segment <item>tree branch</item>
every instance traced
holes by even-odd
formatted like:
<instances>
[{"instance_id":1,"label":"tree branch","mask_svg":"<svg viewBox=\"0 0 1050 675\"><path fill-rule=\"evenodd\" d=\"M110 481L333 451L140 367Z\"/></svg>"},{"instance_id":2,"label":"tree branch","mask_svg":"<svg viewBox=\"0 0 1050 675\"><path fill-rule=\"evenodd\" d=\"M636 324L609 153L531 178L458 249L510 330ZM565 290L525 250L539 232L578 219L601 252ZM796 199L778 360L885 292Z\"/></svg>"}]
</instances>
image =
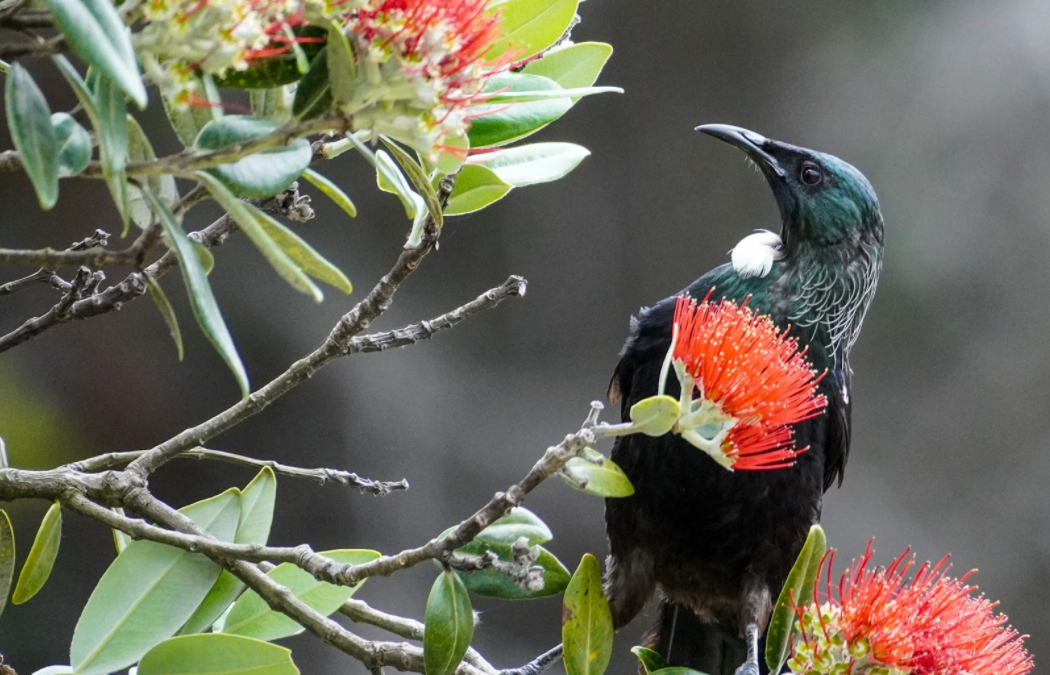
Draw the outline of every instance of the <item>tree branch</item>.
<instances>
[{"instance_id":1,"label":"tree branch","mask_svg":"<svg viewBox=\"0 0 1050 675\"><path fill-rule=\"evenodd\" d=\"M271 460L261 460L227 452L202 448L195 448L182 453L179 457L203 460L214 460L258 468L269 467L278 475L314 480L323 485L330 481L375 495L385 495L393 491L406 490L409 486L407 479L394 482L379 481L360 477L356 473L330 468L319 468L313 469L290 466ZM69 470L87 473L95 472L126 464L142 456L146 451L115 452L97 456L65 466Z\"/></svg>"},{"instance_id":2,"label":"tree branch","mask_svg":"<svg viewBox=\"0 0 1050 675\"><path fill-rule=\"evenodd\" d=\"M36 250L0 249L0 263L14 263L40 265L46 268L55 268L67 266L84 266L99 268L111 265L123 265L140 268L148 252L161 240L161 229L159 224L154 224L142 232L126 249L115 251L96 246L84 249L71 248L66 250L57 250L49 248Z\"/></svg>"},{"instance_id":3,"label":"tree branch","mask_svg":"<svg viewBox=\"0 0 1050 675\"><path fill-rule=\"evenodd\" d=\"M169 251L142 271L130 274L121 282L73 303L64 314L49 313L29 320L9 334L0 337L0 353L31 339L48 329L71 320L81 320L120 309L125 303L146 293L147 288L144 276L156 279L178 265L178 260L173 251ZM208 248L221 245L229 234L235 230L236 226L227 213L201 231L190 233L189 237ZM179 205L184 210L198 201L202 192L195 189L183 197ZM280 214L280 196L267 202L263 208Z\"/></svg>"}]
</instances>

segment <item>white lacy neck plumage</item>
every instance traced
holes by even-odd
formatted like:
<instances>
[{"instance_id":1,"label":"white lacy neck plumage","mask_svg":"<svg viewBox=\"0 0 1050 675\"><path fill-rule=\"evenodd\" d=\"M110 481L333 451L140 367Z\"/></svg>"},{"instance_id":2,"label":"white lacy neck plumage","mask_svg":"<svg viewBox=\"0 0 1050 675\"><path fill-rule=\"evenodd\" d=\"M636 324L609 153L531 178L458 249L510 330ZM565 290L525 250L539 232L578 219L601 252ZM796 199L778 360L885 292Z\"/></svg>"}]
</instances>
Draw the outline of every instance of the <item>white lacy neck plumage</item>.
<instances>
[{"instance_id":1,"label":"white lacy neck plumage","mask_svg":"<svg viewBox=\"0 0 1050 675\"><path fill-rule=\"evenodd\" d=\"M767 230L759 230L741 240L731 251L731 259L733 267L740 276L745 279L755 276L764 277L769 273L775 260L779 260L784 255L781 249L782 241L779 235Z\"/></svg>"}]
</instances>

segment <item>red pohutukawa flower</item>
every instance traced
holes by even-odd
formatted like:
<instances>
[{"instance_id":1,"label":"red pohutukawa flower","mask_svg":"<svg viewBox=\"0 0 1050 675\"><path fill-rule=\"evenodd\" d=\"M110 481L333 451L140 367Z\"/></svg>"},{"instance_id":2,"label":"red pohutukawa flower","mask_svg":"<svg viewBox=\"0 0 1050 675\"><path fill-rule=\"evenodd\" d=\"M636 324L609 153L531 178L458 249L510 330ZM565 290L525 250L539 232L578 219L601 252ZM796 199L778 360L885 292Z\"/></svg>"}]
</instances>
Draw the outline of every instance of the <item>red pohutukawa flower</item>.
<instances>
[{"instance_id":1,"label":"red pohutukawa flower","mask_svg":"<svg viewBox=\"0 0 1050 675\"><path fill-rule=\"evenodd\" d=\"M1006 624L1008 618L994 611L996 604L975 593L977 588L965 582L972 572L958 579L947 576L947 557L936 564L923 562L908 579L916 560L903 554L888 567L868 569L872 551L870 543L864 556L847 570L836 585L830 577L834 554L825 555L818 578L827 570L826 593L815 588L816 603L795 608L800 634L792 646L792 658L787 662L793 673L835 673L899 675L1024 675L1033 669L1033 661L1023 646L1023 637Z\"/></svg>"},{"instance_id":2,"label":"red pohutukawa flower","mask_svg":"<svg viewBox=\"0 0 1050 675\"><path fill-rule=\"evenodd\" d=\"M675 337L670 357L682 386L681 416L675 431L730 469L772 469L790 466L798 455L809 448L795 449L792 425L821 414L826 405L826 398L816 392L822 375L815 371L797 341L778 329L770 317L728 300L710 302L709 297L700 303L686 296L678 298L674 317Z\"/></svg>"}]
</instances>

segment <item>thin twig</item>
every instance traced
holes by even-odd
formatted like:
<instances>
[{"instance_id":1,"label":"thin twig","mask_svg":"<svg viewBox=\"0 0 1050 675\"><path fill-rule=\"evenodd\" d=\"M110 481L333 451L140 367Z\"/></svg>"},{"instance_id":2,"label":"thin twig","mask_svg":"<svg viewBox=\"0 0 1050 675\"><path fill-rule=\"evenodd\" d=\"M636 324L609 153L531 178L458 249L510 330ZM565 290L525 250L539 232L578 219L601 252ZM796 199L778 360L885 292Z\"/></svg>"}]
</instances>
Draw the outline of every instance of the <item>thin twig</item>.
<instances>
[{"instance_id":1,"label":"thin twig","mask_svg":"<svg viewBox=\"0 0 1050 675\"><path fill-rule=\"evenodd\" d=\"M406 490L409 486L407 479L393 482L379 481L361 477L352 472L328 468L303 468L286 465L272 460L261 460L227 452L203 448L195 448L185 452L179 457L203 460L215 460L258 468L269 467L278 475L314 480L322 485L331 482L350 487L375 495L385 495L393 491ZM92 473L127 464L142 456L146 451L115 452L97 456L65 466L70 470L85 473Z\"/></svg>"},{"instance_id":2,"label":"thin twig","mask_svg":"<svg viewBox=\"0 0 1050 675\"><path fill-rule=\"evenodd\" d=\"M85 319L121 309L125 303L147 293L146 276L155 280L179 264L175 252L169 251L142 271L130 274L123 281L78 301L63 315L51 314L31 319L10 333L0 337L0 352L6 351L35 337L48 329L68 321ZM227 213L202 230L188 234L190 238L209 248L220 245L237 226ZM203 190L194 189L180 200L178 211L184 211L202 198ZM267 202L262 208L279 213L278 202L276 198Z\"/></svg>"},{"instance_id":3,"label":"thin twig","mask_svg":"<svg viewBox=\"0 0 1050 675\"><path fill-rule=\"evenodd\" d=\"M140 268L148 252L160 241L162 231L158 223L145 229L133 243L123 250L114 251L99 247L80 249L57 250L49 248L36 250L0 249L0 263L14 263L40 265L51 269L67 266L85 266L97 268L113 265L122 265Z\"/></svg>"}]
</instances>

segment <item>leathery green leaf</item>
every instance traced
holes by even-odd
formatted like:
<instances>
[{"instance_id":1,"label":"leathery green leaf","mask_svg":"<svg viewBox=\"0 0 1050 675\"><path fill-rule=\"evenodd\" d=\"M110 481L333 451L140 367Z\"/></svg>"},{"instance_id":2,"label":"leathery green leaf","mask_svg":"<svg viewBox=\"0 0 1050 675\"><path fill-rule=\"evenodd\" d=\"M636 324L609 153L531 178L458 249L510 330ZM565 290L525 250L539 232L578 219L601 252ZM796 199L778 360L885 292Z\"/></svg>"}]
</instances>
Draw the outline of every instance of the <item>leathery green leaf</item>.
<instances>
[{"instance_id":1,"label":"leathery green leaf","mask_svg":"<svg viewBox=\"0 0 1050 675\"><path fill-rule=\"evenodd\" d=\"M147 97L146 90L138 71L129 31L109 0L43 0L50 11L57 27L63 34L75 53L113 82L142 109L146 107Z\"/></svg>"},{"instance_id":2,"label":"leathery green leaf","mask_svg":"<svg viewBox=\"0 0 1050 675\"><path fill-rule=\"evenodd\" d=\"M566 113L573 105L572 97L564 94L556 98L526 102L478 105L470 108L473 117L468 134L471 149L505 145L537 131ZM557 94L564 91L556 82L544 77L511 72L494 76L485 84L486 93L505 95L522 92L535 93L547 92Z\"/></svg>"},{"instance_id":3,"label":"leathery green leaf","mask_svg":"<svg viewBox=\"0 0 1050 675\"><path fill-rule=\"evenodd\" d=\"M426 201L413 190L390 155L383 150L379 150L374 155L377 174L377 185L382 191L397 195L406 213L406 217L410 220L416 218L420 210L426 208ZM354 138L351 134L348 138Z\"/></svg>"},{"instance_id":4,"label":"leathery green leaf","mask_svg":"<svg viewBox=\"0 0 1050 675\"><path fill-rule=\"evenodd\" d=\"M573 487L591 495L610 498L631 496L634 492L633 485L619 466L596 450L588 447L583 452L586 457L575 457L569 460L558 475Z\"/></svg>"},{"instance_id":5,"label":"leathery green leaf","mask_svg":"<svg viewBox=\"0 0 1050 675\"><path fill-rule=\"evenodd\" d=\"M775 604L767 631L765 657L767 666L775 673L780 671L789 656L791 642L796 631L796 616L793 604L806 605L812 601L815 580L827 548L826 536L820 525L814 524L811 528L802 549L791 570Z\"/></svg>"},{"instance_id":6,"label":"leathery green leaf","mask_svg":"<svg viewBox=\"0 0 1050 675\"><path fill-rule=\"evenodd\" d=\"M60 545L62 520L60 502L55 501L45 514L23 567L11 599L13 604L22 604L36 595L46 582L53 568Z\"/></svg>"},{"instance_id":7,"label":"leathery green leaf","mask_svg":"<svg viewBox=\"0 0 1050 675\"><path fill-rule=\"evenodd\" d=\"M6 76L5 99L8 124L15 147L21 155L23 167L35 190L42 210L50 210L58 199L59 153L62 145L50 120L51 113L45 98L27 70L16 62Z\"/></svg>"},{"instance_id":8,"label":"leathery green leaf","mask_svg":"<svg viewBox=\"0 0 1050 675\"><path fill-rule=\"evenodd\" d=\"M348 294L353 290L351 283L342 272L290 229L265 212L259 211L256 214L260 224L273 241L306 273Z\"/></svg>"},{"instance_id":9,"label":"leathery green leaf","mask_svg":"<svg viewBox=\"0 0 1050 675\"><path fill-rule=\"evenodd\" d=\"M111 530L115 549L119 555L132 541L131 537L124 532L115 528ZM124 509L121 507L110 507L114 512L121 516L125 515Z\"/></svg>"},{"instance_id":10,"label":"leathery green leaf","mask_svg":"<svg viewBox=\"0 0 1050 675\"><path fill-rule=\"evenodd\" d=\"M502 572L491 568L467 572L456 570L456 573L470 592L478 595L508 600L528 600L560 594L567 586L570 579L570 573L556 557L544 547L539 547L539 555L532 564L541 570L543 583L542 588L522 588ZM512 545L480 540L476 540L456 551L460 553L479 556L490 550L503 562L514 562Z\"/></svg>"},{"instance_id":11,"label":"leathery green leaf","mask_svg":"<svg viewBox=\"0 0 1050 675\"><path fill-rule=\"evenodd\" d=\"M639 432L649 436L658 437L670 432L682 411L676 398L661 394L638 401L631 407L629 414L635 429Z\"/></svg>"},{"instance_id":12,"label":"leathery green leaf","mask_svg":"<svg viewBox=\"0 0 1050 675\"><path fill-rule=\"evenodd\" d=\"M1 615L6 605L14 574L16 559L15 541L13 529L10 519L5 511L0 508L0 613Z\"/></svg>"},{"instance_id":13,"label":"leathery green leaf","mask_svg":"<svg viewBox=\"0 0 1050 675\"><path fill-rule=\"evenodd\" d=\"M73 117L66 113L60 113L51 114L51 123L55 130L60 149L59 154L59 177L65 177L74 176L82 172L87 166L90 161L92 150L90 135Z\"/></svg>"},{"instance_id":14,"label":"leathery green leaf","mask_svg":"<svg viewBox=\"0 0 1050 675\"><path fill-rule=\"evenodd\" d=\"M439 227L443 225L442 208L437 194L419 163L394 142L382 136L381 140L396 160L418 194L423 197L429 213Z\"/></svg>"},{"instance_id":15,"label":"leathery green leaf","mask_svg":"<svg viewBox=\"0 0 1050 675\"><path fill-rule=\"evenodd\" d=\"M519 60L536 54L553 45L565 32L570 26L576 12L580 0L498 0L489 3L490 10L500 12L502 38L488 50L485 55L490 60L501 56L509 49L515 49L515 58Z\"/></svg>"},{"instance_id":16,"label":"leathery green leaf","mask_svg":"<svg viewBox=\"0 0 1050 675\"><path fill-rule=\"evenodd\" d=\"M352 218L357 216L357 210L349 196L345 194L339 186L322 175L311 169L307 169L303 174L303 178L316 187Z\"/></svg>"},{"instance_id":17,"label":"leathery green leaf","mask_svg":"<svg viewBox=\"0 0 1050 675\"><path fill-rule=\"evenodd\" d=\"M264 215L256 208L240 200L218 179L206 172L198 172L194 175L206 188L220 205L225 209L272 266L294 289L312 296L317 303L323 299L323 294L292 259L272 237L264 225Z\"/></svg>"},{"instance_id":18,"label":"leathery green leaf","mask_svg":"<svg viewBox=\"0 0 1050 675\"><path fill-rule=\"evenodd\" d=\"M147 274L143 276L146 283L148 293L161 315L176 346L179 362L184 359L184 348L181 333L175 313L171 304L163 290L155 279Z\"/></svg>"},{"instance_id":19,"label":"leathery green leaf","mask_svg":"<svg viewBox=\"0 0 1050 675\"><path fill-rule=\"evenodd\" d=\"M269 467L264 467L244 489L241 494L241 510L234 542L241 544L266 544L272 523L277 483L274 473ZM237 598L246 586L229 572L224 569L208 594L178 633L183 634L191 634L203 631L213 624Z\"/></svg>"},{"instance_id":20,"label":"leathery green leaf","mask_svg":"<svg viewBox=\"0 0 1050 675\"><path fill-rule=\"evenodd\" d=\"M445 215L459 215L473 212L481 209L499 200L511 190L512 186L501 179L491 170L483 166L469 164L464 165L457 177L455 186L449 198L444 211Z\"/></svg>"},{"instance_id":21,"label":"leathery green leaf","mask_svg":"<svg viewBox=\"0 0 1050 675\"><path fill-rule=\"evenodd\" d=\"M550 142L517 146L483 154L469 160L471 164L481 165L493 171L499 179L515 187L520 187L558 180L573 170L590 152L586 148L572 143Z\"/></svg>"},{"instance_id":22,"label":"leathery green leaf","mask_svg":"<svg viewBox=\"0 0 1050 675\"><path fill-rule=\"evenodd\" d=\"M521 72L546 77L567 89L592 86L595 82L613 51L612 45L596 42L585 42L570 45L553 50L526 65Z\"/></svg>"},{"instance_id":23,"label":"leathery green leaf","mask_svg":"<svg viewBox=\"0 0 1050 675\"><path fill-rule=\"evenodd\" d=\"M128 114L126 120L127 146L128 158L132 161L150 161L156 159L155 153L147 137L138 122ZM135 184L128 184L128 194L131 219L141 228L145 229L153 222L154 214L147 201ZM176 203L179 197L174 177L169 174L154 174L143 177L146 183L169 208Z\"/></svg>"},{"instance_id":24,"label":"leathery green leaf","mask_svg":"<svg viewBox=\"0 0 1050 675\"><path fill-rule=\"evenodd\" d=\"M527 508L521 506L512 508L510 513L498 519L482 531L475 540L508 544L512 544L523 536L527 539L530 545L541 544L551 541L553 535L548 526L535 514Z\"/></svg>"},{"instance_id":25,"label":"leathery green leaf","mask_svg":"<svg viewBox=\"0 0 1050 675\"><path fill-rule=\"evenodd\" d=\"M130 219L130 208L126 169L128 154L127 116L124 95L108 78L89 74L88 85L93 86L94 98L99 117L99 125L97 129L99 135L100 157L104 177L115 204L122 218L126 234Z\"/></svg>"},{"instance_id":26,"label":"leathery green leaf","mask_svg":"<svg viewBox=\"0 0 1050 675\"><path fill-rule=\"evenodd\" d=\"M71 647L71 662L78 675L102 675L131 666L159 642L173 635L203 599L222 569L203 555L145 540L130 543L110 566L95 588L77 623ZM240 494L235 488L221 494L183 508L180 512L222 541L231 541L235 533L240 513Z\"/></svg>"},{"instance_id":27,"label":"leathery green leaf","mask_svg":"<svg viewBox=\"0 0 1050 675\"><path fill-rule=\"evenodd\" d=\"M219 634L206 634L177 637L167 640L150 650L142 659L138 667L138 675L258 675L298 675L299 671L292 661L290 650L262 641L244 637Z\"/></svg>"},{"instance_id":28,"label":"leathery green leaf","mask_svg":"<svg viewBox=\"0 0 1050 675\"><path fill-rule=\"evenodd\" d=\"M234 374L243 396L247 397L250 391L247 375L214 297L196 249L166 205L148 188L145 193L153 209L158 216L174 252L178 258L195 318L206 336Z\"/></svg>"},{"instance_id":29,"label":"leathery green leaf","mask_svg":"<svg viewBox=\"0 0 1050 675\"><path fill-rule=\"evenodd\" d=\"M300 633L305 629L286 615L275 611L254 591L248 590L237 600L225 621L222 632L270 641ZM283 563L266 573L276 582L286 587L299 599L316 611L326 616L333 613L362 586L364 582L353 587L338 586L319 581L309 573L290 563ZM377 551L365 550L335 550L320 553L337 562L347 564L361 564L381 556Z\"/></svg>"},{"instance_id":30,"label":"leathery green leaf","mask_svg":"<svg viewBox=\"0 0 1050 675\"><path fill-rule=\"evenodd\" d=\"M458 576L451 571L446 570L441 573L433 585L426 604L423 644L425 672L429 675L451 675L461 662L471 642L474 628L474 618L468 591Z\"/></svg>"},{"instance_id":31,"label":"leathery green leaf","mask_svg":"<svg viewBox=\"0 0 1050 675\"><path fill-rule=\"evenodd\" d=\"M312 158L312 152L309 141L301 138L293 141L289 145L250 155L235 162L221 165L207 170L238 196L262 199L270 197L286 189L308 168ZM225 115L222 120L208 123L202 129L195 142L198 148L208 150L218 150L235 143L250 141L266 135L278 128L277 122L236 115Z\"/></svg>"},{"instance_id":32,"label":"leathery green leaf","mask_svg":"<svg viewBox=\"0 0 1050 675\"><path fill-rule=\"evenodd\" d=\"M667 662L659 653L654 650L640 646L631 647L631 652L636 655L645 671L649 675L656 671L662 670L667 667Z\"/></svg>"},{"instance_id":33,"label":"leathery green leaf","mask_svg":"<svg viewBox=\"0 0 1050 675\"><path fill-rule=\"evenodd\" d=\"M613 627L611 611L603 590L600 565L593 555L585 553L563 596L562 635L564 648L563 657L564 666L568 675L603 675L611 656L613 641Z\"/></svg>"},{"instance_id":34,"label":"leathery green leaf","mask_svg":"<svg viewBox=\"0 0 1050 675\"><path fill-rule=\"evenodd\" d=\"M143 658L138 667L138 675L265 675L298 675L299 671L292 660L290 650L276 645L246 637L218 634L205 634L172 638L151 649Z\"/></svg>"},{"instance_id":35,"label":"leathery green leaf","mask_svg":"<svg viewBox=\"0 0 1050 675\"><path fill-rule=\"evenodd\" d=\"M333 97L329 82L329 73L326 44L311 60L309 69L302 77L296 86L292 107L292 115L299 119L311 119L318 116L330 108L332 104Z\"/></svg>"}]
</instances>

